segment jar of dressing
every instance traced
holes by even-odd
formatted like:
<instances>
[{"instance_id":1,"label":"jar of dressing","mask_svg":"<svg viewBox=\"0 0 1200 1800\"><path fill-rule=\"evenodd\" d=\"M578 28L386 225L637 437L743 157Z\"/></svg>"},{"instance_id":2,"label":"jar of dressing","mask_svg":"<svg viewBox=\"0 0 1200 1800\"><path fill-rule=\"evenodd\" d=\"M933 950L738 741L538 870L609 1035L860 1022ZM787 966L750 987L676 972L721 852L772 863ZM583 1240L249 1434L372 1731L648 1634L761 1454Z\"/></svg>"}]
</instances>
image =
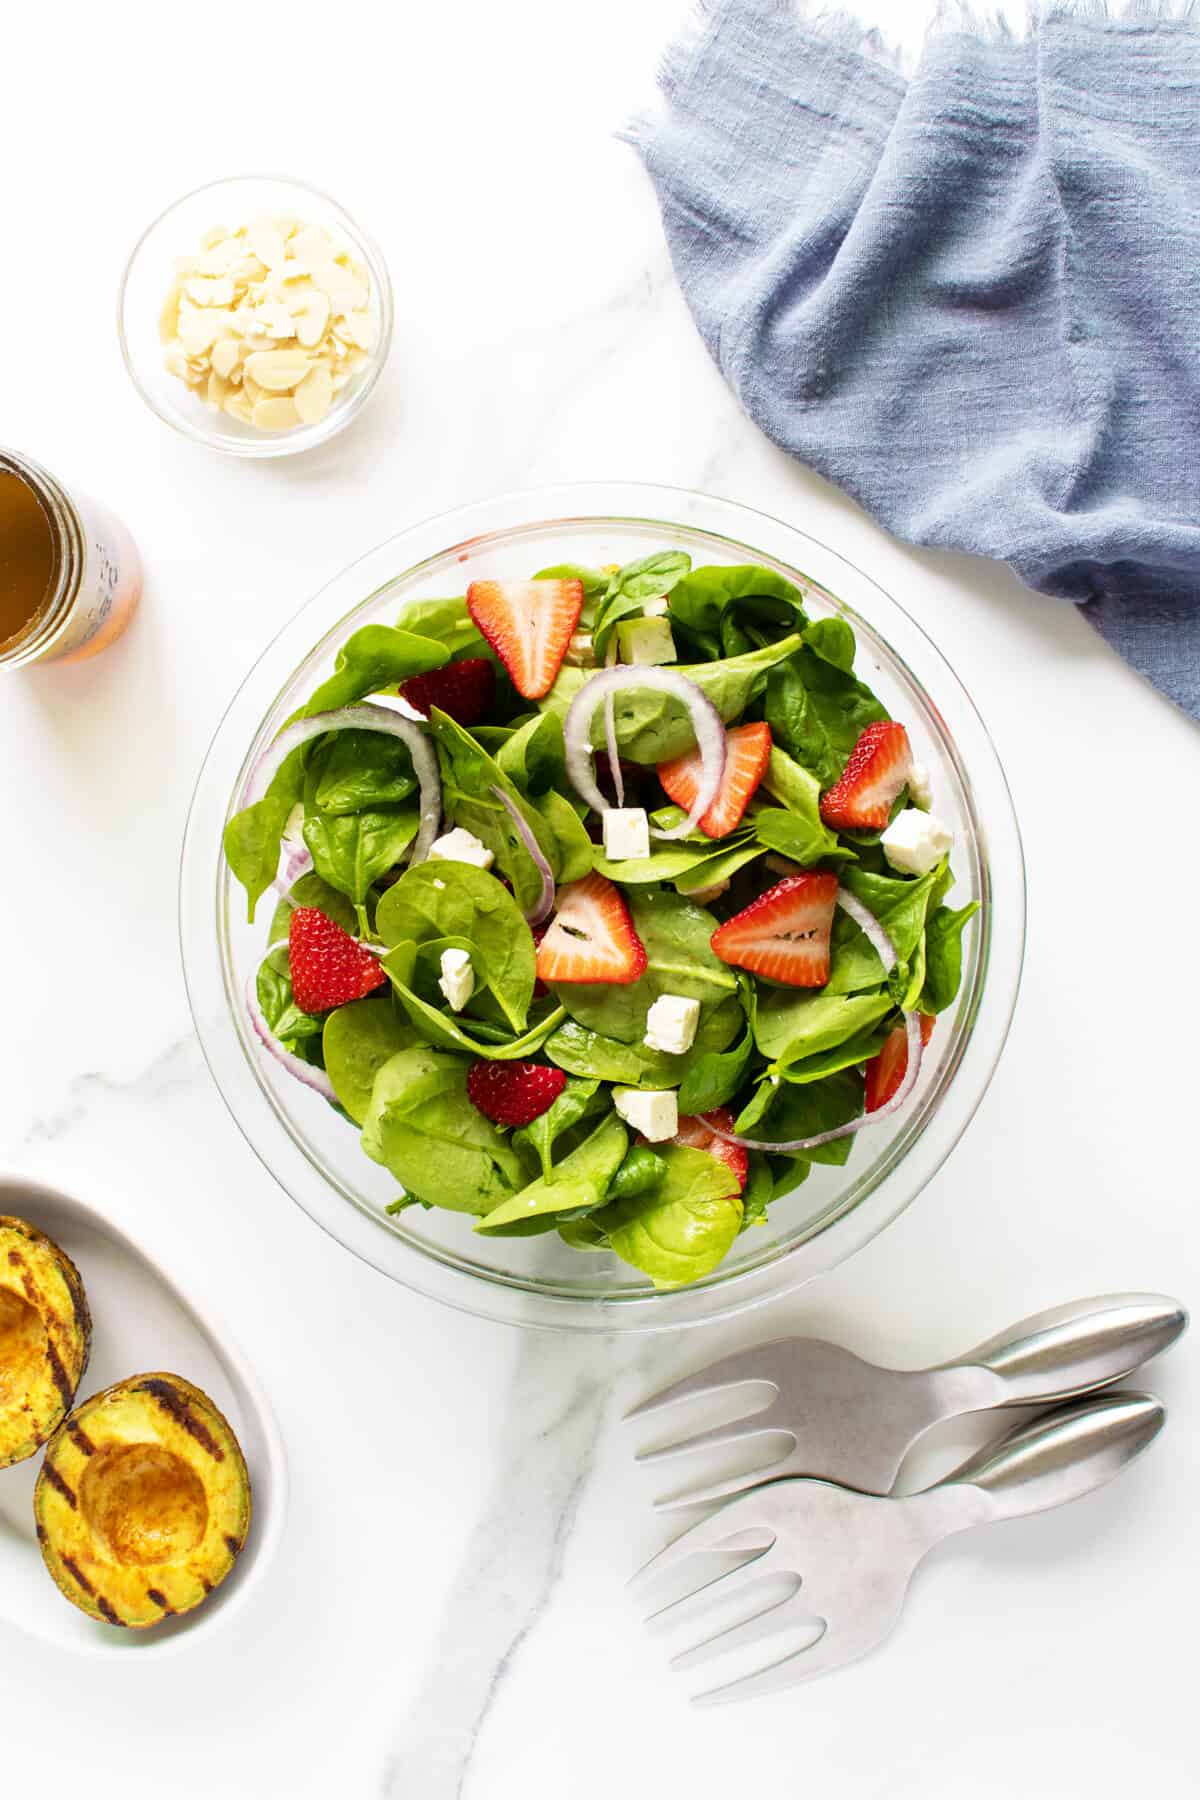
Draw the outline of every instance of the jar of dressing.
<instances>
[{"instance_id":1,"label":"jar of dressing","mask_svg":"<svg viewBox=\"0 0 1200 1800\"><path fill-rule=\"evenodd\" d=\"M0 669L24 667L39 662L84 660L117 640L128 624L142 592L140 556L124 525L104 508L80 493L69 494L53 476L23 455L0 449Z\"/></svg>"}]
</instances>

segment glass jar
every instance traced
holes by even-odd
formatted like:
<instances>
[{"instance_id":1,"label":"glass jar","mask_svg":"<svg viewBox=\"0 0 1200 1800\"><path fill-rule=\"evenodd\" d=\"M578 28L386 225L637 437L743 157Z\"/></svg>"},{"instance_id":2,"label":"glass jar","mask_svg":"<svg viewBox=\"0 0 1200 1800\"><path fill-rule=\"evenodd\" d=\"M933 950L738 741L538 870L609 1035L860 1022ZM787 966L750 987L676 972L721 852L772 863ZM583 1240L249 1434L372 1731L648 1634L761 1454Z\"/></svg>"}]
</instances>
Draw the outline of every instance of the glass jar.
<instances>
[{"instance_id":1,"label":"glass jar","mask_svg":"<svg viewBox=\"0 0 1200 1800\"><path fill-rule=\"evenodd\" d=\"M125 526L105 508L79 492L69 494L52 475L24 455L0 449L0 479L15 476L37 503L48 530L45 591L28 616L6 636L0 631L0 668L18 668L41 662L82 660L100 652L119 637L129 623L143 589L140 555ZM0 571L4 566L4 514L0 509Z\"/></svg>"}]
</instances>

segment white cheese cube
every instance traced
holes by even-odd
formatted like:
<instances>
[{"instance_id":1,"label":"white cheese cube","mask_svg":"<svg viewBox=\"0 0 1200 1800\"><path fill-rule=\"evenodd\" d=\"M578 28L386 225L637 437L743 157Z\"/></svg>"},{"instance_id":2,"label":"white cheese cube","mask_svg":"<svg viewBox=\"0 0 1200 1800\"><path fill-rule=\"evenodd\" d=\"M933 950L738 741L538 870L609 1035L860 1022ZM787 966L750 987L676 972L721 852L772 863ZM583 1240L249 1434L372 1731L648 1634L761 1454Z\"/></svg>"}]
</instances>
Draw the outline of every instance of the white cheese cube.
<instances>
[{"instance_id":1,"label":"white cheese cube","mask_svg":"<svg viewBox=\"0 0 1200 1800\"><path fill-rule=\"evenodd\" d=\"M642 808L613 808L603 813L603 845L605 857L611 862L645 858L650 854L648 815Z\"/></svg>"},{"instance_id":2,"label":"white cheese cube","mask_svg":"<svg viewBox=\"0 0 1200 1800\"><path fill-rule=\"evenodd\" d=\"M643 615L648 618L662 617L667 615L669 610L669 601L667 595L661 595L646 601L643 607Z\"/></svg>"},{"instance_id":3,"label":"white cheese cube","mask_svg":"<svg viewBox=\"0 0 1200 1800\"><path fill-rule=\"evenodd\" d=\"M932 802L931 776L926 766L918 762L912 762L907 784L909 800L913 806L927 812L931 809Z\"/></svg>"},{"instance_id":4,"label":"white cheese cube","mask_svg":"<svg viewBox=\"0 0 1200 1800\"><path fill-rule=\"evenodd\" d=\"M640 1132L649 1142L659 1142L674 1136L678 1129L678 1111L677 1096L675 1090L644 1090L617 1086L612 1089L613 1104L617 1112L634 1130Z\"/></svg>"},{"instance_id":5,"label":"white cheese cube","mask_svg":"<svg viewBox=\"0 0 1200 1800\"><path fill-rule=\"evenodd\" d=\"M449 948L442 952L440 960L441 971L438 985L452 1011L460 1012L470 999L475 989L474 973L469 953L459 948Z\"/></svg>"},{"instance_id":6,"label":"white cheese cube","mask_svg":"<svg viewBox=\"0 0 1200 1800\"><path fill-rule=\"evenodd\" d=\"M677 654L669 624L664 616L620 621L617 626L618 646L621 660L629 665L655 666L677 662Z\"/></svg>"},{"instance_id":7,"label":"white cheese cube","mask_svg":"<svg viewBox=\"0 0 1200 1800\"><path fill-rule=\"evenodd\" d=\"M951 849L954 835L947 826L934 815L906 807L882 834L880 841L885 857L891 866L899 872L920 876L932 869Z\"/></svg>"},{"instance_id":8,"label":"white cheese cube","mask_svg":"<svg viewBox=\"0 0 1200 1800\"><path fill-rule=\"evenodd\" d=\"M592 633L586 631L578 631L571 634L564 659L567 664L574 666L590 666L596 663Z\"/></svg>"},{"instance_id":9,"label":"white cheese cube","mask_svg":"<svg viewBox=\"0 0 1200 1800\"><path fill-rule=\"evenodd\" d=\"M463 828L457 827L436 839L430 847L428 854L429 860L442 859L466 863L484 870L490 869L494 861L493 853L471 833Z\"/></svg>"},{"instance_id":10,"label":"white cheese cube","mask_svg":"<svg viewBox=\"0 0 1200 1800\"><path fill-rule=\"evenodd\" d=\"M690 1049L694 1040L700 1016L700 1004L698 1000L665 993L654 1001L649 1010L644 1041L647 1047L672 1054L682 1054Z\"/></svg>"}]
</instances>

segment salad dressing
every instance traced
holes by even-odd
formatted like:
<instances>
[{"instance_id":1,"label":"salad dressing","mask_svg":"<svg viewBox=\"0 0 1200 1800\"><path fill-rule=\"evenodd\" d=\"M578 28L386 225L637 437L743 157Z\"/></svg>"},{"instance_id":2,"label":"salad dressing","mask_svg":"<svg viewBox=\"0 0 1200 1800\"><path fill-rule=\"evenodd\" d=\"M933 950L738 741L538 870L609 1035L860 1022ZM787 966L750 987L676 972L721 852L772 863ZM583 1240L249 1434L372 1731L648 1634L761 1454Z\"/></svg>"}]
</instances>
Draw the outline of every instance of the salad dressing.
<instances>
[{"instance_id":1,"label":"salad dressing","mask_svg":"<svg viewBox=\"0 0 1200 1800\"><path fill-rule=\"evenodd\" d=\"M32 487L18 474L0 469L0 646L24 634L48 602L57 561L54 534L49 519Z\"/></svg>"}]
</instances>

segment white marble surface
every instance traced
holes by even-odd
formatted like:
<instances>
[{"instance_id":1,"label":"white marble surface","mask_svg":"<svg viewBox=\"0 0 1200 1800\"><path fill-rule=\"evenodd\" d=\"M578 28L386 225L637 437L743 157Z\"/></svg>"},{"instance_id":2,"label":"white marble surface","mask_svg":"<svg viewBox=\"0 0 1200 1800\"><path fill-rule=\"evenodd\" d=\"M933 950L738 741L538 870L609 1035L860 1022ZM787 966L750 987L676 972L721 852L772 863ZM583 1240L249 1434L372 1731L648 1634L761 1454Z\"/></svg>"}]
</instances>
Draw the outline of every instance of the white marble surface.
<instances>
[{"instance_id":1,"label":"white marble surface","mask_svg":"<svg viewBox=\"0 0 1200 1800\"><path fill-rule=\"evenodd\" d=\"M400 1796L412 1800L502 1800L822 1792L843 1800L1119 1796L1135 1783L1167 1800L1196 1793L1194 1610L1199 1478L1195 1343L1153 1371L1173 1414L1161 1444L1121 1483L1070 1510L959 1541L928 1565L892 1646L851 1673L754 1708L697 1714L621 1590L629 1569L662 1539L617 1418L637 1395L749 1334L818 1329L904 1363L949 1355L1033 1307L1115 1287L1200 1292L1195 1170L1197 730L1126 671L1072 613L1025 593L999 568L907 550L755 435L709 365L673 286L650 193L632 152L612 138L678 11L673 0L331 9L309 3L223 16L138 3L105 9L63 0L6 21L4 340L1 434L125 512L150 571L145 606L127 640L95 664L6 679L0 695L3 819L0 1165L108 1187L222 1302L274 1397L292 1460L293 1508L283 1555L234 1628L162 1662L72 1660L0 1626L3 1791L104 1796ZM835 541L918 614L975 694L1007 764L1027 842L1032 920L1025 988L1008 1052L979 1116L952 1160L908 1215L836 1276L753 1319L675 1341L622 1344L519 1335L436 1310L350 1260L288 1203L246 1149L202 1068L185 1004L174 933L178 846L195 769L234 683L302 598L355 555L412 520L486 493L551 480L610 475L698 486L778 512ZM284 166L330 188L375 231L390 260L399 298L396 347L379 395L346 438L295 464L239 466L176 439L143 410L118 360L111 304L124 255L145 220L177 192L226 171ZM927 8L893 5L910 32Z\"/></svg>"}]
</instances>

